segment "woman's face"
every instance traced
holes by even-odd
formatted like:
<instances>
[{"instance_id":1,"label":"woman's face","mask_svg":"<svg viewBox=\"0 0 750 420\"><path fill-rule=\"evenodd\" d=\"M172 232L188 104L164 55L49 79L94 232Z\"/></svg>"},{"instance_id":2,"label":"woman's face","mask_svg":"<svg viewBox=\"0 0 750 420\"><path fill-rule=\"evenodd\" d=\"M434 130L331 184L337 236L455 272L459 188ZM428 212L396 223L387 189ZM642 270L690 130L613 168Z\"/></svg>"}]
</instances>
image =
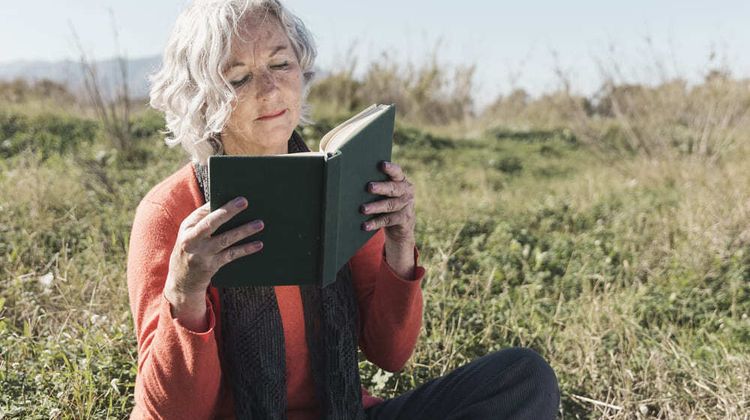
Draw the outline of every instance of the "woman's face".
<instances>
[{"instance_id":1,"label":"woman's face","mask_svg":"<svg viewBox=\"0 0 750 420\"><path fill-rule=\"evenodd\" d=\"M244 28L241 32L242 39L236 37L233 41L229 64L224 74L236 89L237 99L232 103L233 111L222 133L222 141L226 153L231 155L242 154L254 155L287 153L287 142L299 121L302 103L303 77L298 59L289 40L276 17L260 13L251 15L244 22Z\"/></svg>"}]
</instances>

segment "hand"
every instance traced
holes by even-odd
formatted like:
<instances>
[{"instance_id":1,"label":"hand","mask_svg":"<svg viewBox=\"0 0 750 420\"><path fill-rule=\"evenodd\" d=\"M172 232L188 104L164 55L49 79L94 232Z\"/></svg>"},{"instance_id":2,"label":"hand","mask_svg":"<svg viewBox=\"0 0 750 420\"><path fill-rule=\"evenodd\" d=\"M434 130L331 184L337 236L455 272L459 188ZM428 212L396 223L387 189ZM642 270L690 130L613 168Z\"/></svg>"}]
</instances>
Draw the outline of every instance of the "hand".
<instances>
[{"instance_id":1,"label":"hand","mask_svg":"<svg viewBox=\"0 0 750 420\"><path fill-rule=\"evenodd\" d=\"M260 251L263 245L259 240L245 244L232 246L237 242L261 231L264 227L262 221L257 220L238 227L214 237L211 236L215 230L247 207L247 199L239 197L211 213L209 202L198 208L186 217L181 224L170 258L169 269L165 285L164 294L173 306L173 315L177 317L183 315L186 320L194 322L205 317L205 296L212 276L224 265L238 258Z\"/></svg>"},{"instance_id":2,"label":"hand","mask_svg":"<svg viewBox=\"0 0 750 420\"><path fill-rule=\"evenodd\" d=\"M368 231L385 227L386 236L396 242L401 243L407 241L413 241L414 236L415 218L414 187L407 179L401 167L391 162L383 161L381 165L381 170L390 177L391 181L368 183L367 190L371 193L386 196L390 198L360 205L361 214L379 214L381 215L363 224L363 229Z\"/></svg>"},{"instance_id":3,"label":"hand","mask_svg":"<svg viewBox=\"0 0 750 420\"><path fill-rule=\"evenodd\" d=\"M362 204L359 211L364 214L380 214L376 217L363 224L362 228L369 231L384 227L386 239L385 243L386 259L390 266L400 275L405 278L411 278L414 266L413 249L415 245L414 231L415 225L415 203L414 186L407 179L401 167L391 162L383 162L380 169L389 176L390 181L368 183L367 190L372 193L390 197L375 202Z\"/></svg>"}]
</instances>

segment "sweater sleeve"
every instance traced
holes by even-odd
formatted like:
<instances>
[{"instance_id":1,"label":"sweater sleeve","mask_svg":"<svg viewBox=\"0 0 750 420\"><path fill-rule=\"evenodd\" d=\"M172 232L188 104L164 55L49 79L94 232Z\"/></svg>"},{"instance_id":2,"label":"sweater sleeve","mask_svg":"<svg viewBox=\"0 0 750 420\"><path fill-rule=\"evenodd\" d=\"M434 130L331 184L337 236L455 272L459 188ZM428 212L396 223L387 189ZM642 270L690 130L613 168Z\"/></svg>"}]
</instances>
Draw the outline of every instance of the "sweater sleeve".
<instances>
[{"instance_id":1,"label":"sweater sleeve","mask_svg":"<svg viewBox=\"0 0 750 420\"><path fill-rule=\"evenodd\" d=\"M402 369L414 350L420 331L422 319L422 295L420 284L425 272L424 268L418 265L418 249L414 249L415 267L413 280L402 278L393 271L385 259L385 232L381 229L349 260L359 307L360 327L359 344L367 359L385 370L394 372Z\"/></svg>"},{"instance_id":2,"label":"sweater sleeve","mask_svg":"<svg viewBox=\"0 0 750 420\"><path fill-rule=\"evenodd\" d=\"M221 376L221 370L217 345L214 335L214 306L207 293L208 330L204 331L191 331L172 317L171 306L163 294L172 249L176 240L180 222L173 219L163 206L143 200L137 209L131 233L127 265L127 278L130 303L138 345L138 367L135 391L135 406L131 418L182 418L202 419L212 417L219 399Z\"/></svg>"}]
</instances>

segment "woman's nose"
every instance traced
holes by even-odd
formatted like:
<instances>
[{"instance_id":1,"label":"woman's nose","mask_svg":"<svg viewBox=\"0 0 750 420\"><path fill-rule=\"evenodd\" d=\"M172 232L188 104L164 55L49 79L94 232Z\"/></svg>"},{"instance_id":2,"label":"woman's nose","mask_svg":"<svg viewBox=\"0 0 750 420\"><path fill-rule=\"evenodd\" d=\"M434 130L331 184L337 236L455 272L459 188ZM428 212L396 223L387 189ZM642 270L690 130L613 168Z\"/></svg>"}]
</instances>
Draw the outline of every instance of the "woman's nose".
<instances>
[{"instance_id":1,"label":"woman's nose","mask_svg":"<svg viewBox=\"0 0 750 420\"><path fill-rule=\"evenodd\" d=\"M256 95L259 100L272 95L276 92L277 88L275 77L273 75L270 71L262 71L257 80L257 90Z\"/></svg>"}]
</instances>

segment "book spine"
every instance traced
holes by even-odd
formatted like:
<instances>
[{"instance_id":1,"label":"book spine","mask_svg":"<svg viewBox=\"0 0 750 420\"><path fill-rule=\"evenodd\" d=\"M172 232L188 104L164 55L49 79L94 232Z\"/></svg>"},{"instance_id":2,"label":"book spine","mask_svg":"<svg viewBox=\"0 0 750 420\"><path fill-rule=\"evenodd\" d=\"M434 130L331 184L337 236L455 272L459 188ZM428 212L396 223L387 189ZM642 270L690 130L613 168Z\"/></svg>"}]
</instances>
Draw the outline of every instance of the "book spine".
<instances>
[{"instance_id":1,"label":"book spine","mask_svg":"<svg viewBox=\"0 0 750 420\"><path fill-rule=\"evenodd\" d=\"M334 154L329 154L325 160L324 175L323 204L323 212L322 210L323 221L321 229L322 243L320 270L320 286L324 287L335 281L336 275L340 268L337 260L339 237L339 224L338 216L340 193L341 153L337 152Z\"/></svg>"}]
</instances>

